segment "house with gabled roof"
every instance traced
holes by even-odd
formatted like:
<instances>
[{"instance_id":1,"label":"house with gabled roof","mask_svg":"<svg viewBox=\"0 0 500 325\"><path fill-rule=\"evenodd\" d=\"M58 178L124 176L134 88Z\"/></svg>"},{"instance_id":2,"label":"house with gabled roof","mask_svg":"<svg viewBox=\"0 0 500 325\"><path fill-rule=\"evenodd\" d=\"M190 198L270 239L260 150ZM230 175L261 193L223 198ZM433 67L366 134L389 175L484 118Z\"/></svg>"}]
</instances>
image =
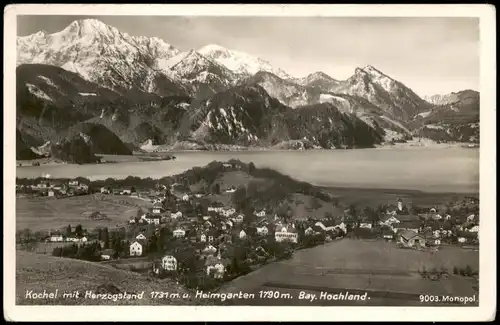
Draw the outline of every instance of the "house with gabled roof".
<instances>
[{"instance_id":1,"label":"house with gabled roof","mask_svg":"<svg viewBox=\"0 0 500 325\"><path fill-rule=\"evenodd\" d=\"M163 257L161 261L161 265L163 269L169 271L173 271L177 270L177 260L174 256L170 255L167 255Z\"/></svg>"},{"instance_id":2,"label":"house with gabled roof","mask_svg":"<svg viewBox=\"0 0 500 325\"><path fill-rule=\"evenodd\" d=\"M402 244L406 247L425 247L426 243L426 238L411 230L404 230L399 233L398 234L399 242Z\"/></svg>"},{"instance_id":3,"label":"house with gabled roof","mask_svg":"<svg viewBox=\"0 0 500 325\"><path fill-rule=\"evenodd\" d=\"M146 246L146 242L143 240L135 240L130 244L129 248L129 252L130 256L142 256L143 253Z\"/></svg>"},{"instance_id":4,"label":"house with gabled roof","mask_svg":"<svg viewBox=\"0 0 500 325\"><path fill-rule=\"evenodd\" d=\"M417 220L413 220L415 221L402 221L399 223L395 224L392 226L394 231L397 232L404 231L409 230L407 231L412 231L416 233L420 232L421 222Z\"/></svg>"},{"instance_id":5,"label":"house with gabled roof","mask_svg":"<svg viewBox=\"0 0 500 325\"><path fill-rule=\"evenodd\" d=\"M296 229L290 225L288 226L283 226L278 228L275 232L275 240L278 242L290 242L297 243L298 241L298 233Z\"/></svg>"},{"instance_id":6,"label":"house with gabled roof","mask_svg":"<svg viewBox=\"0 0 500 325\"><path fill-rule=\"evenodd\" d=\"M212 256L208 256L206 260L205 261L205 265L206 271L208 276L212 275L215 278L222 279L226 271L227 266L230 264L230 260L221 258L220 254L216 257Z\"/></svg>"}]
</instances>

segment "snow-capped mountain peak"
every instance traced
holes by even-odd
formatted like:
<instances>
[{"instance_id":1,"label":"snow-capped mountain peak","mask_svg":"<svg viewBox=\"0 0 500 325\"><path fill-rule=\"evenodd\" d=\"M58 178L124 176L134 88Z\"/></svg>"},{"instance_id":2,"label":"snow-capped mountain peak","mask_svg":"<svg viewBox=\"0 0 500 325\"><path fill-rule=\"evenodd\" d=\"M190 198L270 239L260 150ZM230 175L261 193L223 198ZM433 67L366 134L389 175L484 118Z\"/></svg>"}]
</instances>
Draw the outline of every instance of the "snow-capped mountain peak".
<instances>
[{"instance_id":1,"label":"snow-capped mountain peak","mask_svg":"<svg viewBox=\"0 0 500 325\"><path fill-rule=\"evenodd\" d=\"M373 104L380 107L392 116L406 120L415 115L423 111L427 110L429 105L417 95L413 91L397 80L393 79L371 65L367 65L362 68L356 68L353 75L346 80L339 83L333 90L335 92L361 97L367 100Z\"/></svg>"},{"instance_id":2,"label":"snow-capped mountain peak","mask_svg":"<svg viewBox=\"0 0 500 325\"><path fill-rule=\"evenodd\" d=\"M17 38L17 64L30 63L38 63L56 66L81 75L84 79L94 82L99 82L102 86L119 91L132 88L137 88L143 91L165 94L171 93L165 87L174 86L176 94L180 88L167 79L167 69L162 69L165 61L179 53L177 49L156 37L143 37L131 36L96 19L83 19L74 21L61 31L50 34L40 32L27 36Z\"/></svg>"},{"instance_id":3,"label":"snow-capped mountain peak","mask_svg":"<svg viewBox=\"0 0 500 325\"><path fill-rule=\"evenodd\" d=\"M198 52L208 58L222 65L237 74L246 75L253 75L260 71L263 71L272 73L283 79L291 79L292 77L280 68L273 67L270 63L262 59L243 52L228 49L219 45L214 44L210 44L199 49Z\"/></svg>"}]
</instances>

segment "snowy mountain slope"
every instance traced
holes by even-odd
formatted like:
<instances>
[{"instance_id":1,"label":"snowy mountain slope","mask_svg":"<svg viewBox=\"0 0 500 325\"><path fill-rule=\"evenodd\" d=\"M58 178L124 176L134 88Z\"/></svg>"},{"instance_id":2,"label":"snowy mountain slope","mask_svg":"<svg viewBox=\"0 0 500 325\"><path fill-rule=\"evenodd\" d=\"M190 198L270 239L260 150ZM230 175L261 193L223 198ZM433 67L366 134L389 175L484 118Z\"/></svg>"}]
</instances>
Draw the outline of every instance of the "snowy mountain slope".
<instances>
[{"instance_id":1,"label":"snowy mountain slope","mask_svg":"<svg viewBox=\"0 0 500 325\"><path fill-rule=\"evenodd\" d=\"M174 57L172 61L176 60L178 61L169 68L177 79L182 81L190 90L191 97L202 99L210 96L217 92L226 90L235 84L237 80L237 76L230 70L195 51L191 50L181 57Z\"/></svg>"},{"instance_id":2,"label":"snowy mountain slope","mask_svg":"<svg viewBox=\"0 0 500 325\"><path fill-rule=\"evenodd\" d=\"M62 31L51 34L42 31L28 36L17 38L17 64L32 63L39 63L53 65L78 74L88 81L96 82L104 87L123 93L132 88L142 91L164 95L181 94L185 92L184 88L167 75L167 71L161 69L165 61L179 54L179 50L157 38L135 37L122 32L95 19L84 19L73 22Z\"/></svg>"},{"instance_id":3,"label":"snowy mountain slope","mask_svg":"<svg viewBox=\"0 0 500 325\"><path fill-rule=\"evenodd\" d=\"M338 93L343 93L364 98L373 104L381 108L392 117L404 120L409 121L416 115L432 108L432 105L423 100L410 89L400 82L393 79L371 66L367 66L363 68L356 68L354 75L346 80L340 82L332 91Z\"/></svg>"},{"instance_id":4,"label":"snowy mountain slope","mask_svg":"<svg viewBox=\"0 0 500 325\"><path fill-rule=\"evenodd\" d=\"M228 49L218 45L210 44L199 49L198 52L211 60L224 66L238 75L249 76L253 75L260 71L269 72L274 74L283 79L292 79L292 77L282 69L274 67L268 62L264 60L246 53Z\"/></svg>"},{"instance_id":5,"label":"snowy mountain slope","mask_svg":"<svg viewBox=\"0 0 500 325\"><path fill-rule=\"evenodd\" d=\"M300 106L308 105L318 103L320 100L320 90L315 88L302 86L290 80L286 80L268 72L260 71L253 76L244 80L242 83L249 85L258 85L264 88L270 96L277 99L283 104L294 108Z\"/></svg>"},{"instance_id":6,"label":"snowy mountain slope","mask_svg":"<svg viewBox=\"0 0 500 325\"><path fill-rule=\"evenodd\" d=\"M314 72L303 78L297 79L294 81L300 85L319 88L322 92L329 92L333 90L339 83L339 81L322 72Z\"/></svg>"}]
</instances>

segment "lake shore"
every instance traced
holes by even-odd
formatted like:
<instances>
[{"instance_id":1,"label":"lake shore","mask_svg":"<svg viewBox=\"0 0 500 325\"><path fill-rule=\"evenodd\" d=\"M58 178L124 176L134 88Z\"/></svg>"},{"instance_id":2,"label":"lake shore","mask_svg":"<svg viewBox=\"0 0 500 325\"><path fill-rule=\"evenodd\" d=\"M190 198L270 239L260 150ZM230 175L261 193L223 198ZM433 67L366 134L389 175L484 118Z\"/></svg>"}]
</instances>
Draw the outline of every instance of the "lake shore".
<instances>
[{"instance_id":1,"label":"lake shore","mask_svg":"<svg viewBox=\"0 0 500 325\"><path fill-rule=\"evenodd\" d=\"M420 190L426 192L450 192L467 193L479 191L479 150L456 147L440 150L419 147L413 148L347 150L276 151L200 152L187 151L166 153L175 156L176 160L141 161L139 156L107 156L106 159L115 161L118 163L81 165L67 164L16 167L16 176L23 178L36 178L46 174L59 178L68 178L83 177L93 180L110 178L121 179L131 176L156 179L181 173L194 167L202 167L213 161L227 161L234 159L247 163L253 162L257 167L274 169L298 180L305 181L317 186L348 188L365 188L413 190Z\"/></svg>"},{"instance_id":2,"label":"lake shore","mask_svg":"<svg viewBox=\"0 0 500 325\"><path fill-rule=\"evenodd\" d=\"M373 148L337 149L320 149L316 148L306 149L278 149L263 147L247 147L235 146L233 149L227 146L223 149L213 150L187 149L175 149L175 148L158 151L148 151L136 152L132 155L120 155L96 154L103 159L103 163L113 163L142 162L155 161L155 159L148 159L151 157L158 157L158 161L162 160L161 156L170 155L174 153L202 153L206 152L211 153L219 152L223 153L234 152L238 153L247 152L302 152L329 151L360 150L369 150L412 149L416 150L421 149L437 149L460 148L469 148L478 149L479 145L467 143L437 143L431 140L426 139L422 141L412 140L402 143L397 143L393 144L387 143L377 145ZM29 160L16 160L16 167L24 167L33 166L33 163L39 163L46 166L63 165L78 165L49 157L43 158ZM87 165L95 165L93 164L84 164Z\"/></svg>"}]
</instances>

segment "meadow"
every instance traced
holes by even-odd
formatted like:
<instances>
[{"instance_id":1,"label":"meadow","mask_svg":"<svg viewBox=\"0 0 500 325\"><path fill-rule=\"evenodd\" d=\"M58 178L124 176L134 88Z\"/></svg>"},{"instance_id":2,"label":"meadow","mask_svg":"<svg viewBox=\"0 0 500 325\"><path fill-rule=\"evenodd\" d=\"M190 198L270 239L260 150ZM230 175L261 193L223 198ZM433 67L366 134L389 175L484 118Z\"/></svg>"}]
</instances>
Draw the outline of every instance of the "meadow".
<instances>
[{"instance_id":1,"label":"meadow","mask_svg":"<svg viewBox=\"0 0 500 325\"><path fill-rule=\"evenodd\" d=\"M135 198L123 196L110 196L105 198L98 194L57 199L53 198L18 198L16 201L16 230L28 228L34 231L47 231L60 229L70 224L74 226L81 224L83 228L92 229L99 226L108 227L123 226L125 222L136 215L139 207L146 207L151 206L149 202ZM98 220L91 219L90 215L95 212L100 212L108 217L106 219Z\"/></svg>"},{"instance_id":2,"label":"meadow","mask_svg":"<svg viewBox=\"0 0 500 325\"><path fill-rule=\"evenodd\" d=\"M287 292L295 292L295 298L300 291L315 292L337 292L348 291L354 294L368 292L372 298L369 305L421 305L418 298L420 294L443 295L477 295L474 279L452 275L453 266L462 267L470 265L474 271L479 269L479 253L457 247L443 247L436 253L396 248L395 244L390 242L347 239L342 239L320 246L296 252L291 259L267 265L224 286L223 292L233 292L239 290L257 293L261 290L278 290L282 293ZM353 302L337 301L320 301L312 302L283 299L271 303L277 305L349 305ZM424 267L429 271L435 267L439 270L443 266L450 274L449 278L436 281L421 278L418 272ZM253 305L265 305L271 302L258 299L254 301L243 301L238 303Z\"/></svg>"},{"instance_id":3,"label":"meadow","mask_svg":"<svg viewBox=\"0 0 500 325\"><path fill-rule=\"evenodd\" d=\"M16 258L16 305L23 305L142 305L190 305L199 303L192 298L184 299L151 299L150 292L160 290L166 292L182 294L188 292L180 286L167 279L161 280L149 277L142 274L116 269L110 266L81 260L62 258L32 253L17 251ZM144 298L140 300L118 300L118 301L82 298L86 290L91 290L95 292L102 286L115 286L120 292L135 293L144 292ZM26 299L26 290L53 292L59 288L60 294L58 299ZM79 291L80 299L62 298L61 293Z\"/></svg>"}]
</instances>

